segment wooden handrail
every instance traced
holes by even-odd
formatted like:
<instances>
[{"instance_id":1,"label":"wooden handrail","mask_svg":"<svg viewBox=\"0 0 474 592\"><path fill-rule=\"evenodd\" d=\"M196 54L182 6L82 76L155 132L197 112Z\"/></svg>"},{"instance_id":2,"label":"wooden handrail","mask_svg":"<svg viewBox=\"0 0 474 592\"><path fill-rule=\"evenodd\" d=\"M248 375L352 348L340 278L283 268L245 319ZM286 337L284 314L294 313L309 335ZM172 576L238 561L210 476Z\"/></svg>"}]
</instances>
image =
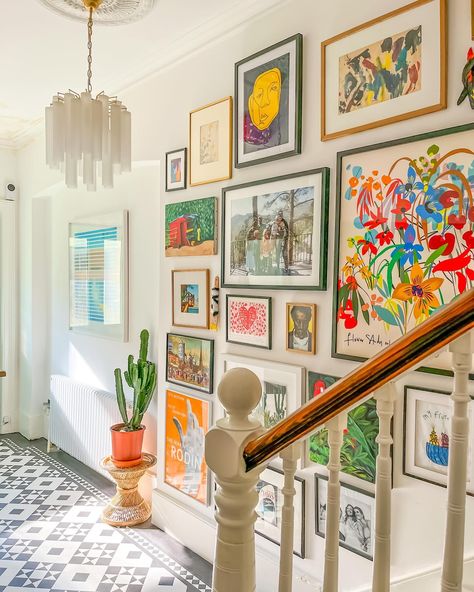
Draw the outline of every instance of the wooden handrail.
<instances>
[{"instance_id":1,"label":"wooden handrail","mask_svg":"<svg viewBox=\"0 0 474 592\"><path fill-rule=\"evenodd\" d=\"M4 371L0 371L0 378L6 377L6 372Z\"/></svg>"},{"instance_id":2,"label":"wooden handrail","mask_svg":"<svg viewBox=\"0 0 474 592\"><path fill-rule=\"evenodd\" d=\"M461 335L474 328L474 289L472 289L435 313L428 319L328 388L323 394L307 403L259 437L246 444L243 454L247 472L269 460L290 445L303 438L320 426L416 365Z\"/></svg>"}]
</instances>

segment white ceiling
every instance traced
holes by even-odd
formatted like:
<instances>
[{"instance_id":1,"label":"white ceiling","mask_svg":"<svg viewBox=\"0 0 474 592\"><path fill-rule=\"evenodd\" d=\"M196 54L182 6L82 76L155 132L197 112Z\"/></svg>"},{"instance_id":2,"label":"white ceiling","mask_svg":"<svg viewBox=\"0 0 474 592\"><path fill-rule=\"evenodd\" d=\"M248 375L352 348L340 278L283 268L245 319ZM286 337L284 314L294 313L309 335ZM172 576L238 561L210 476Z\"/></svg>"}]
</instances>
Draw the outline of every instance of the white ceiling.
<instances>
[{"instance_id":1,"label":"white ceiling","mask_svg":"<svg viewBox=\"0 0 474 592\"><path fill-rule=\"evenodd\" d=\"M45 107L57 91L64 91L70 88L80 92L86 86L86 51L87 33L85 24L64 18L48 10L37 0L16 0L10 3L3 0L0 24L0 144L4 146L19 147L41 123ZM96 91L116 92L167 63L181 53L188 52L194 41L201 44L207 33L215 37L216 32L231 28L282 0L158 0L156 8L141 21L121 26L96 26L94 33L94 45L93 86Z\"/></svg>"}]
</instances>

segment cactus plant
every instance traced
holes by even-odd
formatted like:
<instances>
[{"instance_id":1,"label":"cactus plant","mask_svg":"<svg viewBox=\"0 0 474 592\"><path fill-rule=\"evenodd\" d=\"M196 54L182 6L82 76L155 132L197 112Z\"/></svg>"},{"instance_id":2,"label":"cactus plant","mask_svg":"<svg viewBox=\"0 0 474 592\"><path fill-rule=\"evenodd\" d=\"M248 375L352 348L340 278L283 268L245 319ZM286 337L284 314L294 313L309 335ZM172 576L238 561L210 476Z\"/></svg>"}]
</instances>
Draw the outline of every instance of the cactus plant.
<instances>
[{"instance_id":1,"label":"cactus plant","mask_svg":"<svg viewBox=\"0 0 474 592\"><path fill-rule=\"evenodd\" d=\"M117 368L114 372L117 402L124 426L121 431L135 431L140 429L143 417L149 406L156 388L157 379L156 364L147 360L149 337L149 331L145 329L140 332L140 348L138 361L134 362L133 354L128 356L128 369L123 372L123 376L127 384L133 391L133 404L131 417L128 416L127 403L124 391L121 369Z\"/></svg>"}]
</instances>

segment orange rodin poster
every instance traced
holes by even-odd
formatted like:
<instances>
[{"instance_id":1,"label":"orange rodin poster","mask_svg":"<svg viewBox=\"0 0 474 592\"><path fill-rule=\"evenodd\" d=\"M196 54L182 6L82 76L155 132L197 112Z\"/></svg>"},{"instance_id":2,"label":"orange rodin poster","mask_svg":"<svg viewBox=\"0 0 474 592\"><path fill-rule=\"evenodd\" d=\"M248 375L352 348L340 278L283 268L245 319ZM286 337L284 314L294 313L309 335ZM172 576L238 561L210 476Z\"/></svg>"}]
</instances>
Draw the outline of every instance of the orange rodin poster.
<instances>
[{"instance_id":1,"label":"orange rodin poster","mask_svg":"<svg viewBox=\"0 0 474 592\"><path fill-rule=\"evenodd\" d=\"M166 394L166 440L165 463L165 482L204 504L208 504L208 470L204 460L204 437L209 428L209 403L201 399L168 390Z\"/></svg>"}]
</instances>

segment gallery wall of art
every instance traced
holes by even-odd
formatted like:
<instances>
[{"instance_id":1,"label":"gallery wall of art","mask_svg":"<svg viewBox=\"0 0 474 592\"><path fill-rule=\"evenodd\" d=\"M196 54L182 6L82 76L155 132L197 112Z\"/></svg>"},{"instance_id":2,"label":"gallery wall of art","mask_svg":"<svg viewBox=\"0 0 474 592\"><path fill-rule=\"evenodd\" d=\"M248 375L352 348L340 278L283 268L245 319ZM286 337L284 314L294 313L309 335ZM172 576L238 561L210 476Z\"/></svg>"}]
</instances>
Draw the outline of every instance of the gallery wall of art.
<instances>
[{"instance_id":1,"label":"gallery wall of art","mask_svg":"<svg viewBox=\"0 0 474 592\"><path fill-rule=\"evenodd\" d=\"M114 193L65 192L54 186L60 180L44 168L42 139L23 149L18 158L22 182L21 231L22 327L38 326L38 331L23 331L21 404L33 415L40 415L50 371L73 375L112 391L112 371L136 345L142 324L151 330L153 351L159 365L156 438L158 488L154 500L156 522L210 560L214 551L212 481L184 487L183 465L167 455L166 438L176 426L173 416L187 420L189 405L202 426L222 415L215 392L224 368L245 364L260 374L270 405L261 411L261 419L270 422L280 415L282 394L288 412L357 366L349 357L372 355L379 346L378 331L357 333L367 316L377 322L383 317L394 333L409 319L396 309L385 308L388 288L366 285L355 301L342 300L341 319L347 333L338 335L337 348L332 338L335 310L333 299L335 256L354 257L353 245L336 238L339 211L346 222L360 214L349 209L344 195L337 211L337 152L354 150L357 162L348 154L341 158L348 185L357 191L361 173L353 168L389 167L399 154L395 145L383 150L360 152L363 147L472 122L472 111L467 102L455 106L462 88L461 75L471 37L468 0L449 1L447 72L447 108L371 129L375 120L401 115L383 104L374 106L378 116L364 117L364 109L355 110L350 128L361 126L368 129L321 140L321 42L408 3L404 0L362 1L349 8L344 0L337 0L323 7L312 0L291 0L223 37L216 36L190 55L123 93L133 113L133 152L135 163L161 163L159 179L156 166L136 168L130 177L121 177ZM106 342L95 337L73 334L68 331L67 224L77 219L123 209L129 210L130 270L129 343ZM218 158L214 146L237 148L227 135L218 135L215 122L225 123L229 106L223 99L232 96L235 105L243 104L234 90L235 63L241 62L236 78L258 69L253 81L264 72L257 53L298 34L302 34L302 116L288 123L290 146L286 157L252 164L254 150L237 152L239 166L229 166L228 152ZM450 391L450 378L414 372L399 382L394 425L394 505L393 576L401 579L438 567L442 551L443 512L432 513L445 504L445 489L409 458L403 459L404 386ZM313 589L322 572L324 517L317 503L324 495L324 438L323 434L306 446L298 475L305 485L304 519L300 519L299 539L294 542L298 592ZM346 439L347 469L343 476L347 498L370 512L373 489L373 462L355 464L350 439ZM347 543L341 550L341 590L364 590L371 573L370 551ZM257 527L259 591L277 589L270 576L278 556L278 529L263 520ZM176 369L184 350L201 352L204 360L213 358L209 340L213 340L214 380L203 370L191 377ZM51 282L34 281L36 248L50 236L53 265ZM207 328L213 320L200 317L209 308L196 294L209 298L216 276L228 286L220 289L218 331ZM36 220L33 209L46 197L50 208L49 224L31 236ZM34 391L28 368L41 357L41 345L51 343L48 367L36 373ZM40 294L49 299L50 326L42 328L35 305ZM255 143L270 141L254 116L248 137ZM435 52L437 20L429 12L420 16L427 30L433 30L430 48ZM363 256L374 256L363 226L371 217L361 221L359 250L366 246ZM181 151L185 146L193 172L185 189ZM416 79L408 111L436 104L438 96L416 105ZM298 96L282 84L281 97L297 111ZM282 219L290 226L289 237L296 237L288 262L282 253L288 248ZM326 113L325 135L338 134L335 114ZM277 462L262 486L268 493L279 478ZM189 138L190 113L199 132L197 145L206 148L196 155L196 137ZM290 328L301 322L310 331L288 335L286 320L289 313ZM345 40L342 49L349 56L362 45ZM414 157L419 158L435 142L422 140ZM445 136L441 150L457 148L456 138ZM473 531L467 533L466 552L474 556ZM395 33L409 30L413 23L405 16ZM281 85L277 74L269 73L263 83ZM369 426L365 433L368 448L372 451L373 435ZM370 402L359 413L374 419ZM468 522L473 519L474 501L468 498ZM331 69L332 45L327 45L326 66ZM267 258L263 247L264 231L269 230ZM408 411L417 391L407 390ZM214 163L212 176L206 176L203 165ZM215 112L200 109L218 101ZM359 329L350 328L354 317L360 318ZM261 331L248 334L258 319ZM312 237L311 260L305 235ZM252 236L263 242L256 253ZM268 156L274 156L279 147L269 146ZM293 198L271 197L293 191ZM409 271L401 283L413 284ZM409 229L403 244L413 243ZM431 62L434 71L440 71L442 64ZM432 401L421 391L424 406ZM179 429L172 437L179 448ZM240 218L240 226L233 230L232 221ZM301 147L296 132L301 122ZM190 243L176 243L186 235ZM340 268L341 278L352 277ZM228 217L222 218L224 200ZM472 144L472 129L465 141ZM246 129L242 119L237 129ZM218 213L212 225L214 207Z\"/></svg>"}]
</instances>

